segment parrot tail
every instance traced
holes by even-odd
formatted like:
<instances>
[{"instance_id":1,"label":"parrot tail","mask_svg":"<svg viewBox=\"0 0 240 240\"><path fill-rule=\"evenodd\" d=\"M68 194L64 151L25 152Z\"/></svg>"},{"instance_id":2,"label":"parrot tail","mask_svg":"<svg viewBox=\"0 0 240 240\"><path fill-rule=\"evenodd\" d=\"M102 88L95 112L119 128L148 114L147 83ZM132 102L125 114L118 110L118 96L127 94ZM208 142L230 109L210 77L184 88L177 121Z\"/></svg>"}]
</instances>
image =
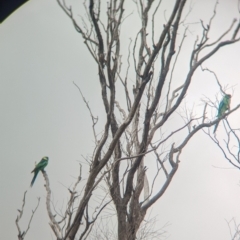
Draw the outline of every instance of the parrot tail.
<instances>
[{"instance_id":1,"label":"parrot tail","mask_svg":"<svg viewBox=\"0 0 240 240\"><path fill-rule=\"evenodd\" d=\"M215 125L213 133L215 133L217 129L219 123L218 121Z\"/></svg>"},{"instance_id":2,"label":"parrot tail","mask_svg":"<svg viewBox=\"0 0 240 240\"><path fill-rule=\"evenodd\" d=\"M30 186L32 187L34 183L39 171L36 171L34 174L34 176L31 182L31 185Z\"/></svg>"}]
</instances>

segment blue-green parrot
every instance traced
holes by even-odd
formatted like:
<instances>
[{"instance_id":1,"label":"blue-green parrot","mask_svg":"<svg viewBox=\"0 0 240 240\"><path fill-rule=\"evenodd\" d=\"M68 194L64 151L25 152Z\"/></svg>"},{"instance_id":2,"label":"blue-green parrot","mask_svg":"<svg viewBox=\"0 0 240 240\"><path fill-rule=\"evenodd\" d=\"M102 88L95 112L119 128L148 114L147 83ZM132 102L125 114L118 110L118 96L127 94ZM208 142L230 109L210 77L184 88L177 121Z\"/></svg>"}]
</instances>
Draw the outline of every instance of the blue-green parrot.
<instances>
[{"instance_id":1,"label":"blue-green parrot","mask_svg":"<svg viewBox=\"0 0 240 240\"><path fill-rule=\"evenodd\" d=\"M223 98L219 105L218 111L217 118L221 118L225 113L226 111L230 109L231 94L230 96L230 94L226 94ZM215 133L219 123L219 121L218 121L215 126L213 133Z\"/></svg>"},{"instance_id":2,"label":"blue-green parrot","mask_svg":"<svg viewBox=\"0 0 240 240\"><path fill-rule=\"evenodd\" d=\"M41 160L36 166L31 173L35 172L34 173L34 176L31 182L31 187L32 187L39 172L40 171L44 171L44 169L48 164L48 162L49 158L45 156L45 158L44 156Z\"/></svg>"}]
</instances>

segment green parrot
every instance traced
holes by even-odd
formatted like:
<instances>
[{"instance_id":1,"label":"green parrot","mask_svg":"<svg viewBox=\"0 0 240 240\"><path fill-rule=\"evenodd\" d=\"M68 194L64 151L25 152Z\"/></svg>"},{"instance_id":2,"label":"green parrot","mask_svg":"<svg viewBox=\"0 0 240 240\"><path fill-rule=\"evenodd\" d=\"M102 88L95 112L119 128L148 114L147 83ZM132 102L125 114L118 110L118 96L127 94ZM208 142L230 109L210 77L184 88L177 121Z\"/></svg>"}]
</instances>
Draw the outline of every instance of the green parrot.
<instances>
[{"instance_id":1,"label":"green parrot","mask_svg":"<svg viewBox=\"0 0 240 240\"><path fill-rule=\"evenodd\" d=\"M48 164L48 162L49 158L45 156L45 158L44 156L41 160L36 166L31 173L35 172L34 173L34 176L31 182L31 187L32 187L39 172L40 171L44 171L44 169Z\"/></svg>"},{"instance_id":2,"label":"green parrot","mask_svg":"<svg viewBox=\"0 0 240 240\"><path fill-rule=\"evenodd\" d=\"M218 113L217 118L221 118L225 113L226 111L230 109L230 104L231 96L230 94L226 94L223 98L219 105L218 109ZM215 133L219 123L219 121L218 121L215 126L213 133Z\"/></svg>"}]
</instances>

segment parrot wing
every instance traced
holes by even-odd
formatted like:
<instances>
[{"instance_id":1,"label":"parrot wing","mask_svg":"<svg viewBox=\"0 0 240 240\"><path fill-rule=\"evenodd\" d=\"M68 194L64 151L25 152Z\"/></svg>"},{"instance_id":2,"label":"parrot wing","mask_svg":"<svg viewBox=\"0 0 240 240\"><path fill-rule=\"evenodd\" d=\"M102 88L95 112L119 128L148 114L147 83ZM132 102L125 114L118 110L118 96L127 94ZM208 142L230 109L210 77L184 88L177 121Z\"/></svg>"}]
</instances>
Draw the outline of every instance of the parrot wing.
<instances>
[{"instance_id":1,"label":"parrot wing","mask_svg":"<svg viewBox=\"0 0 240 240\"><path fill-rule=\"evenodd\" d=\"M225 102L224 99L220 102L218 110L218 115L217 116L218 118L222 117L225 111L224 110L225 106Z\"/></svg>"},{"instance_id":2,"label":"parrot wing","mask_svg":"<svg viewBox=\"0 0 240 240\"><path fill-rule=\"evenodd\" d=\"M231 95L227 94L228 95L225 95L219 105L217 118L221 118L230 107ZM214 128L213 134L214 133L215 133L218 126L219 122L217 122Z\"/></svg>"},{"instance_id":3,"label":"parrot wing","mask_svg":"<svg viewBox=\"0 0 240 240\"><path fill-rule=\"evenodd\" d=\"M32 172L36 172L34 171L39 170L37 171L42 170L47 166L48 162L48 158L46 157L42 158L41 160L32 171Z\"/></svg>"}]
</instances>

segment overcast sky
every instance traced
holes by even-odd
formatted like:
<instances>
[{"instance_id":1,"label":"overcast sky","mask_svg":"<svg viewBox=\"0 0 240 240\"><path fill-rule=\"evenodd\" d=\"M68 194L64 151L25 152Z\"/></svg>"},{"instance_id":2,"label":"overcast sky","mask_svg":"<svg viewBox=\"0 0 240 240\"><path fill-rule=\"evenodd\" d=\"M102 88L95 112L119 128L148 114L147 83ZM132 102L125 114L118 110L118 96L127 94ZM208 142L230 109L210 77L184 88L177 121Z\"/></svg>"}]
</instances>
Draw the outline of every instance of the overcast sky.
<instances>
[{"instance_id":1,"label":"overcast sky","mask_svg":"<svg viewBox=\"0 0 240 240\"><path fill-rule=\"evenodd\" d=\"M74 29L71 22L59 7L55 1L38 0L31 0L20 8L0 25L0 104L1 112L0 125L1 132L0 136L1 148L0 154L1 162L1 182L0 226L2 239L17 239L17 230L15 224L17 209L21 208L23 193L27 189L26 208L21 226L22 230L26 229L28 220L37 202L37 197L41 197L40 206L34 218L26 240L55 239L48 224L48 218L45 208L45 190L43 186L43 176L39 175L32 189L28 188L32 178L31 172L37 162L44 156L49 156L49 164L47 168L53 192L53 202L60 205L66 203L67 197L67 189L75 180L78 174L78 161L83 161L82 156L87 156L91 154L94 146L94 142L91 132L91 123L88 112L73 81L79 85L100 121L104 121L104 113L101 113L100 98L97 69L80 36ZM157 213L157 227L161 227L167 223L171 224L166 228L169 235L169 240L195 240L212 239L223 240L230 239L230 234L227 223L234 217L240 224L240 175L238 170L233 168L224 158L217 148L204 134L200 132L199 136L195 136L182 155L179 169L164 197L154 207L151 216ZM220 78L223 85L234 86L234 95L231 103L233 107L240 103L240 44L238 43L222 50L204 65L215 71ZM220 35L231 23L233 18L239 18L236 0L220 0L218 11L213 34ZM187 97L190 102L196 102L205 95L216 95L219 91L211 74L201 75L196 73L196 82L192 87L192 91ZM193 21L201 19L209 20L215 1L197 0L190 17ZM240 126L240 110L232 115L230 119L235 127ZM199 84L206 84L205 92L199 92ZM87 176L88 170L84 169L83 177Z\"/></svg>"}]
</instances>

